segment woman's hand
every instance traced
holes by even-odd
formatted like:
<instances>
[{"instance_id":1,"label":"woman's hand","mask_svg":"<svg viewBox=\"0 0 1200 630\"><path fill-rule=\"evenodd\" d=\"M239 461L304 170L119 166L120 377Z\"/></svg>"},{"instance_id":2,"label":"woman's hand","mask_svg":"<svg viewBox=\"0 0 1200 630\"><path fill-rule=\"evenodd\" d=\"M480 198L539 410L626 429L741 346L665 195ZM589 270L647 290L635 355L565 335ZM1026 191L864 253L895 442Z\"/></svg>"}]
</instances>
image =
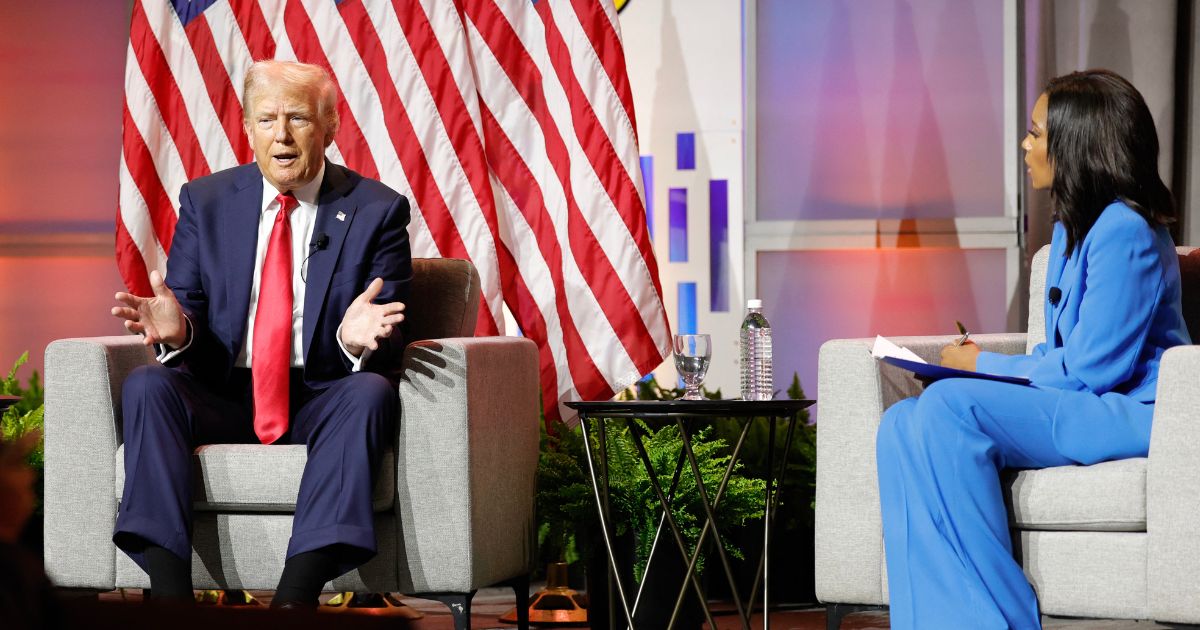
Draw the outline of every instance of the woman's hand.
<instances>
[{"instance_id":1,"label":"woman's hand","mask_svg":"<svg viewBox=\"0 0 1200 630\"><path fill-rule=\"evenodd\" d=\"M981 351L974 342L968 341L960 346L950 345L943 348L941 352L941 366L970 371L976 371L976 366L977 358Z\"/></svg>"}]
</instances>

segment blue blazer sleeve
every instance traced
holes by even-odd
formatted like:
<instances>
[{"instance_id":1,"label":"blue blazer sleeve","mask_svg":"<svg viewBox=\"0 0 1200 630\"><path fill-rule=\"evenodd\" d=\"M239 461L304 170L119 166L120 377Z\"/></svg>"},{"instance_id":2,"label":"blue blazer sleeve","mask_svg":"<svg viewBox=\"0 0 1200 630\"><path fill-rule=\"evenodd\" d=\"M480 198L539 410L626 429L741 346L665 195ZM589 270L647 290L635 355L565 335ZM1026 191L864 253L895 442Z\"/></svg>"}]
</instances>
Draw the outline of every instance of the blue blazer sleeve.
<instances>
[{"instance_id":1,"label":"blue blazer sleeve","mask_svg":"<svg viewBox=\"0 0 1200 630\"><path fill-rule=\"evenodd\" d=\"M1080 252L1079 269L1071 290L1079 296L1078 311L1064 311L1059 318L1059 329L1063 337L1063 345L1046 351L1029 375L1035 385L1074 391L1089 391L1098 395L1109 392L1132 377L1146 339L1154 323L1154 316L1164 285L1165 274L1156 235L1144 219L1131 212L1118 214L1115 220L1098 221L1088 236L1091 243Z\"/></svg>"},{"instance_id":2,"label":"blue blazer sleeve","mask_svg":"<svg viewBox=\"0 0 1200 630\"><path fill-rule=\"evenodd\" d=\"M1102 394L1119 389L1137 373L1147 338L1156 324L1155 315L1167 287L1162 238L1143 218L1122 204L1114 204L1103 213L1081 244L1063 266L1062 278L1057 281L1063 290L1063 302L1053 309L1047 320L1047 342L1039 344L1030 355L1008 356L982 352L976 366L980 371L1026 377L1036 386Z\"/></svg>"},{"instance_id":3,"label":"blue blazer sleeve","mask_svg":"<svg viewBox=\"0 0 1200 630\"><path fill-rule=\"evenodd\" d=\"M976 367L977 371L985 373L1021 377L1028 377L1044 355L1046 344L1042 343L1035 346L1031 353L1027 355L1008 355L990 352L981 352L978 357Z\"/></svg>"}]
</instances>

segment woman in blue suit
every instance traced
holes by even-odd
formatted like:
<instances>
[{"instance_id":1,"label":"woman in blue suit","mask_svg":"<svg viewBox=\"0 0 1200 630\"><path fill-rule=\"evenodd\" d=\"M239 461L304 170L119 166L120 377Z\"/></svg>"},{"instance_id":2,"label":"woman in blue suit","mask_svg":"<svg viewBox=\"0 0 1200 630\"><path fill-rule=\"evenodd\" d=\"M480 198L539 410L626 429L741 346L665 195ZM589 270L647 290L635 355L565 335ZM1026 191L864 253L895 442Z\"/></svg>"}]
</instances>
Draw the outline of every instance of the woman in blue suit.
<instances>
[{"instance_id":1,"label":"woman in blue suit","mask_svg":"<svg viewBox=\"0 0 1200 630\"><path fill-rule=\"evenodd\" d=\"M877 436L877 457L893 629L1041 628L1036 596L1013 556L1007 515L999 475L1003 468L1041 468L1144 456L1148 453L1158 367L1162 354L1172 346L1190 343L1182 314L1178 259L1166 226L1176 216L1172 200L1157 171L1158 141L1152 117L1141 95L1126 80L1108 71L1090 70L1052 79L1032 110L1032 127L1022 143L1033 188L1051 190L1055 223L1046 281L1046 340L1029 355L1009 356L981 351L974 344L944 348L941 363L951 367L1030 378L1032 387L975 379L948 379L931 384L921 396L901 401L887 410Z\"/></svg>"}]
</instances>

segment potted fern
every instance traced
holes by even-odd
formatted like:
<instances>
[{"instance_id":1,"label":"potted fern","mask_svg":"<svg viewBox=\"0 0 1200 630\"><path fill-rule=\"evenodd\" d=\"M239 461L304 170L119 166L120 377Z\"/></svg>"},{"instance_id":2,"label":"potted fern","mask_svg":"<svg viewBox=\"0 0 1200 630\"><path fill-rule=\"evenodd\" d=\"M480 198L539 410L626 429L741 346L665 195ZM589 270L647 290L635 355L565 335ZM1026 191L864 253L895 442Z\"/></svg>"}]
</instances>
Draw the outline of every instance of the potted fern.
<instances>
[{"instance_id":1,"label":"potted fern","mask_svg":"<svg viewBox=\"0 0 1200 630\"><path fill-rule=\"evenodd\" d=\"M13 444L25 441L27 435L36 432L41 434L44 418L43 390L38 371L33 371L27 383L23 385L17 376L18 371L28 360L28 351L20 356L6 376L0 380L0 396L13 397L18 399L0 414L0 443ZM43 455L43 441L38 437L35 445L26 459L26 464L35 472L36 503L34 517L30 518L21 537L22 543L32 551L41 554L42 499Z\"/></svg>"},{"instance_id":2,"label":"potted fern","mask_svg":"<svg viewBox=\"0 0 1200 630\"><path fill-rule=\"evenodd\" d=\"M661 507L634 441L634 431L640 433L653 473L666 492L682 451L683 439L678 425L672 421L633 420L626 422L610 422L607 428L608 480L610 507L618 546L617 555L633 569L624 578L628 596L648 576L642 587L642 600L635 622L638 627L666 627L690 558L681 555L670 529L664 525L660 531ZM716 515L720 532L763 517L764 481L745 475L742 464L736 461ZM689 432L701 477L710 499L715 494L729 462L732 449L728 441L718 435L711 425ZM687 465L672 500L672 514L689 549L696 547L704 520L696 479ZM589 597L599 605L600 615L590 615L591 627L607 627L607 559L597 530L588 568ZM651 377L620 396L625 399L674 399L682 396L682 389L664 388ZM701 607L690 586L676 627L698 627L703 620ZM704 573L706 555L714 549L711 531L697 560L697 573ZM742 550L724 538L726 553L733 558L742 558ZM720 398L720 392L704 392L710 398ZM594 434L599 432L599 422L591 427Z\"/></svg>"}]
</instances>

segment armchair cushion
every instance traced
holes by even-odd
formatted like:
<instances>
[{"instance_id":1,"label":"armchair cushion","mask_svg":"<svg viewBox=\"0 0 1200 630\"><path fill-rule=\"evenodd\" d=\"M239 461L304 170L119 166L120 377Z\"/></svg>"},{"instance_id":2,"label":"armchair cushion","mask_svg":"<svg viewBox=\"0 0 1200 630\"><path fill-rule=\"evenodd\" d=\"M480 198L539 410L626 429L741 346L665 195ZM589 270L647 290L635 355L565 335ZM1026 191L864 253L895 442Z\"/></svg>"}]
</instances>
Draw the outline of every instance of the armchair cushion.
<instances>
[{"instance_id":1,"label":"armchair cushion","mask_svg":"<svg viewBox=\"0 0 1200 630\"><path fill-rule=\"evenodd\" d=\"M193 456L194 510L201 511L244 512L294 512L304 466L307 460L306 446L298 445L214 444L199 447ZM391 511L395 495L395 449L388 448L383 456L373 495L374 512ZM124 483L124 444L116 452L114 464L116 477L114 499L121 501Z\"/></svg>"},{"instance_id":2,"label":"armchair cushion","mask_svg":"<svg viewBox=\"0 0 1200 630\"><path fill-rule=\"evenodd\" d=\"M1146 531L1146 457L1099 463L1091 466L1066 466L1035 470L1012 471L1007 474L1009 511L1014 528L1029 530L1104 531Z\"/></svg>"}]
</instances>

